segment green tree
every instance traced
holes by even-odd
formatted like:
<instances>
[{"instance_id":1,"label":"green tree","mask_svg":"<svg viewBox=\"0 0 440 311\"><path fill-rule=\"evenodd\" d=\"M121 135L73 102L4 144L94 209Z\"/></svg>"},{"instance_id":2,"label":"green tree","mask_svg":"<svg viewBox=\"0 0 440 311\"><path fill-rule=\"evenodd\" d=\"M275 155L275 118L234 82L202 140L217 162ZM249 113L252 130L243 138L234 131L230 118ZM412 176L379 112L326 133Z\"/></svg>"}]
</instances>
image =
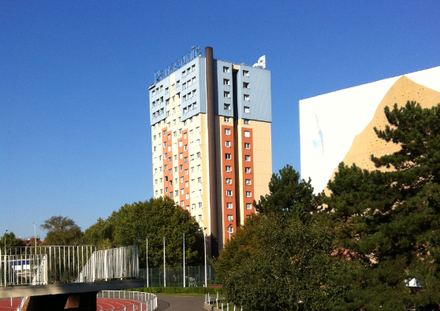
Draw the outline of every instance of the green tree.
<instances>
[{"instance_id":1,"label":"green tree","mask_svg":"<svg viewBox=\"0 0 440 311\"><path fill-rule=\"evenodd\" d=\"M113 212L107 220L98 219L98 222L85 231L85 241L100 244L110 244L114 246L127 245L139 245L139 251L140 267L146 267L146 238L148 235L149 243L149 267L157 267L163 265L163 238L165 235L166 241L166 264L170 266L180 266L183 260L182 237L185 231L186 248L185 255L187 265L197 265L202 263L203 249L203 238L200 234L200 228L197 222L192 218L188 212L177 205L169 198L160 198L142 202L134 203L130 205L126 204L117 211Z\"/></svg>"},{"instance_id":2,"label":"green tree","mask_svg":"<svg viewBox=\"0 0 440 311\"><path fill-rule=\"evenodd\" d=\"M24 246L24 243L22 239L20 238L16 238L15 234L12 232L8 232L10 233L5 233L0 239L0 247L2 251L3 255L4 253L4 248L6 244L6 251L9 252L9 249L12 247Z\"/></svg>"},{"instance_id":3,"label":"green tree","mask_svg":"<svg viewBox=\"0 0 440 311\"><path fill-rule=\"evenodd\" d=\"M408 102L405 107L385 108L385 114L390 124L382 131L374 128L378 138L400 145L401 149L393 154L380 157L370 156L377 168L391 169L384 172L377 170L370 173L355 166L348 167L341 163L333 181L329 182L328 187L332 194L325 200L328 205L328 216L333 224L337 245L350 250L357 268L340 278L340 283L351 287L352 290L345 301L334 306L335 310L404 310L407 305L420 306L433 302L440 303L440 184L440 105L429 109L423 109L415 102ZM406 282L414 277L421 282L423 289L415 293L406 286Z\"/></svg>"},{"instance_id":4,"label":"green tree","mask_svg":"<svg viewBox=\"0 0 440 311\"><path fill-rule=\"evenodd\" d=\"M45 220L44 224L39 227L47 231L45 242L45 244L50 245L76 245L81 243L82 238L83 234L80 229L73 220L67 217L59 216L53 216L49 219Z\"/></svg>"},{"instance_id":5,"label":"green tree","mask_svg":"<svg viewBox=\"0 0 440 311\"><path fill-rule=\"evenodd\" d=\"M332 278L347 270L349 262L328 256L332 251L332 236L320 220L320 215L317 211L313 189L309 182L299 181L299 174L288 165L278 174L274 174L269 184L270 194L261 198L260 202L254 204L260 213L247 219L244 226L239 228L231 240L226 244L219 257L214 263L217 277L221 282L228 300L242 306L246 310L326 310L328 305L337 301L345 295L345 290Z\"/></svg>"},{"instance_id":6,"label":"green tree","mask_svg":"<svg viewBox=\"0 0 440 311\"><path fill-rule=\"evenodd\" d=\"M313 188L311 185L311 180L306 181L300 179L300 174L289 165L287 165L279 171L279 174L273 174L269 183L269 194L261 197L258 203L254 201L254 206L259 213L267 213L272 212L276 213L281 212L291 212L296 214L303 220L309 219L312 211L316 210L315 198L313 194Z\"/></svg>"},{"instance_id":7,"label":"green tree","mask_svg":"<svg viewBox=\"0 0 440 311\"><path fill-rule=\"evenodd\" d=\"M250 217L244 226L238 229L232 240L228 241L215 264L217 276L220 280L228 300L242 306L244 310L327 310L327 305L332 301L340 299L344 294L343 288L329 277L333 274L339 274L343 271L345 263L329 256L332 249L332 239L324 227L317 221L309 221L306 225L294 214L273 214L267 215L261 214Z\"/></svg>"},{"instance_id":8,"label":"green tree","mask_svg":"<svg viewBox=\"0 0 440 311\"><path fill-rule=\"evenodd\" d=\"M89 245L99 245L112 246L112 241L113 227L108 220L104 220L99 217L96 223L85 230L83 239L83 243Z\"/></svg>"}]
</instances>

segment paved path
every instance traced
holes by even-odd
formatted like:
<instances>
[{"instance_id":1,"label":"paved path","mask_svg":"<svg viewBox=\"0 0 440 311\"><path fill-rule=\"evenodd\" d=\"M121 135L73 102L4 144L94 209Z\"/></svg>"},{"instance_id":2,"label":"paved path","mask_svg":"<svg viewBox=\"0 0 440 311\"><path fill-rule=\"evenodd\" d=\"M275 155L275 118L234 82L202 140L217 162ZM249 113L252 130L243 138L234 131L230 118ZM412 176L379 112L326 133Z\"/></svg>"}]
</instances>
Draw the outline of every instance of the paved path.
<instances>
[{"instance_id":1,"label":"paved path","mask_svg":"<svg viewBox=\"0 0 440 311\"><path fill-rule=\"evenodd\" d=\"M204 302L204 297L187 297L165 296L158 296L158 308L154 311L160 311L164 310L169 311L207 311L203 308Z\"/></svg>"}]
</instances>

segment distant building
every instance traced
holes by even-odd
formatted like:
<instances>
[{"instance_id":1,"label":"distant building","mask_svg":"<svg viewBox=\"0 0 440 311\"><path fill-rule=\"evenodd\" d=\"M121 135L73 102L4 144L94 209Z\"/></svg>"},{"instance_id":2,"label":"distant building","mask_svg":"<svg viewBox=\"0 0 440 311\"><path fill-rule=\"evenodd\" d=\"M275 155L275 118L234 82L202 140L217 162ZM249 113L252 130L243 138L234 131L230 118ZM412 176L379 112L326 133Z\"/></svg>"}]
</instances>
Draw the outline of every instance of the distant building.
<instances>
[{"instance_id":1,"label":"distant building","mask_svg":"<svg viewBox=\"0 0 440 311\"><path fill-rule=\"evenodd\" d=\"M201 48L196 48L165 69L155 73L155 83L149 87L153 169L154 197L168 196L193 216L212 238L214 252L223 245L250 214L254 213L253 200L268 193L268 185L272 172L271 141L271 72L265 69L265 57L260 58L259 62L253 66L239 65L213 58L213 48L207 47L203 58Z\"/></svg>"},{"instance_id":2,"label":"distant building","mask_svg":"<svg viewBox=\"0 0 440 311\"><path fill-rule=\"evenodd\" d=\"M376 168L370 159L370 155L380 156L398 151L399 147L391 142L387 143L376 136L373 128L384 129L388 123L384 113L385 106L391 107L396 103L400 106L404 106L407 101L416 101L424 108L428 108L440 103L440 67L433 68L407 74L317 96L299 101L300 115L301 163L301 174L304 179L311 177L313 186L316 193L322 191L328 182L334 175L340 162L344 161L346 165L356 164L359 168L371 170Z\"/></svg>"}]
</instances>

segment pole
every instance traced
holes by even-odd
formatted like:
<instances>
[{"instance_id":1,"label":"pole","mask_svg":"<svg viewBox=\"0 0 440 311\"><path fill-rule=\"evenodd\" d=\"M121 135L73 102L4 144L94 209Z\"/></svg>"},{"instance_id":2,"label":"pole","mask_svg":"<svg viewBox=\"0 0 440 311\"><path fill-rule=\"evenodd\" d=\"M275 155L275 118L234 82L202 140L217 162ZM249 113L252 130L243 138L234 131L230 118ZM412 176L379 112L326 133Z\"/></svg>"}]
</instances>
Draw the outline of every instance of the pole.
<instances>
[{"instance_id":1,"label":"pole","mask_svg":"<svg viewBox=\"0 0 440 311\"><path fill-rule=\"evenodd\" d=\"M207 287L207 263L206 246L206 239L205 232L206 228L205 227L203 232L204 242L204 249L205 265L205 287Z\"/></svg>"},{"instance_id":2,"label":"pole","mask_svg":"<svg viewBox=\"0 0 440 311\"><path fill-rule=\"evenodd\" d=\"M36 256L37 249L36 248L37 248L36 233L36 227L33 221L32 223L34 227L34 234L35 246L35 254Z\"/></svg>"},{"instance_id":3,"label":"pole","mask_svg":"<svg viewBox=\"0 0 440 311\"><path fill-rule=\"evenodd\" d=\"M163 249L164 247L163 254L165 255L163 255L164 271L164 287L166 287L166 269L165 254L165 234L163 237Z\"/></svg>"},{"instance_id":4,"label":"pole","mask_svg":"<svg viewBox=\"0 0 440 311\"><path fill-rule=\"evenodd\" d=\"M5 256L6 254L6 242L8 230L6 230L5 235L4 246Z\"/></svg>"},{"instance_id":5,"label":"pole","mask_svg":"<svg viewBox=\"0 0 440 311\"><path fill-rule=\"evenodd\" d=\"M147 278L147 289L149 286L149 272L148 255L148 235L146 238L146 266L147 274L146 272Z\"/></svg>"},{"instance_id":6,"label":"pole","mask_svg":"<svg viewBox=\"0 0 440 311\"><path fill-rule=\"evenodd\" d=\"M186 277L185 272L185 232L183 232L183 285L184 289L186 286L186 282L185 277Z\"/></svg>"}]
</instances>

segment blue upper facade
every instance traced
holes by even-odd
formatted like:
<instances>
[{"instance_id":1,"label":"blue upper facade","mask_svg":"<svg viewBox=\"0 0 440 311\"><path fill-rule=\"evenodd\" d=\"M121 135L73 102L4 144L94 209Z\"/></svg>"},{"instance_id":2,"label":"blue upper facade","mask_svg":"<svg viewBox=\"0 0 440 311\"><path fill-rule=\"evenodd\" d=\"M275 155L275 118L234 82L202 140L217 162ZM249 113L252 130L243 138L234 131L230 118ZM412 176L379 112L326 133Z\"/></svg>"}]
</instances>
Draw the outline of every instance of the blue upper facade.
<instances>
[{"instance_id":1,"label":"blue upper facade","mask_svg":"<svg viewBox=\"0 0 440 311\"><path fill-rule=\"evenodd\" d=\"M267 122L272 122L271 97L271 78L269 70L243 65L234 65L233 63L219 60L214 60L216 115ZM199 56L159 82L149 87L150 101L150 120L151 126L167 118L167 106L173 98L171 96L178 96L180 100L180 117L182 121L198 114L207 112L206 95L206 58Z\"/></svg>"}]
</instances>

